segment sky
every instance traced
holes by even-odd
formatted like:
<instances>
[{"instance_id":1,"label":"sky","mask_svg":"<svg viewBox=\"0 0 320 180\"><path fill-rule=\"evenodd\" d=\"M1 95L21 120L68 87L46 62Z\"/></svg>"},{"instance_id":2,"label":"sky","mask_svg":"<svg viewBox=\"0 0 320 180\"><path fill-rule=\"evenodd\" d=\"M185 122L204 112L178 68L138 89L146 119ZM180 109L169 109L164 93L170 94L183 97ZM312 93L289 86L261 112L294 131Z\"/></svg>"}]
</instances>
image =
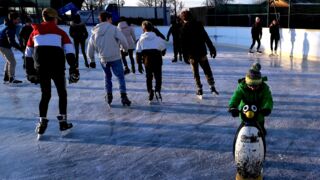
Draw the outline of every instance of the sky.
<instances>
[{"instance_id":1,"label":"sky","mask_svg":"<svg viewBox=\"0 0 320 180\"><path fill-rule=\"evenodd\" d=\"M203 2L206 0L183 0L184 3L186 7L192 7L203 6ZM260 0L234 0L233 3L240 3L244 4L249 3L262 1ZM126 0L125 6L137 6L137 2L139 2L139 0Z\"/></svg>"}]
</instances>

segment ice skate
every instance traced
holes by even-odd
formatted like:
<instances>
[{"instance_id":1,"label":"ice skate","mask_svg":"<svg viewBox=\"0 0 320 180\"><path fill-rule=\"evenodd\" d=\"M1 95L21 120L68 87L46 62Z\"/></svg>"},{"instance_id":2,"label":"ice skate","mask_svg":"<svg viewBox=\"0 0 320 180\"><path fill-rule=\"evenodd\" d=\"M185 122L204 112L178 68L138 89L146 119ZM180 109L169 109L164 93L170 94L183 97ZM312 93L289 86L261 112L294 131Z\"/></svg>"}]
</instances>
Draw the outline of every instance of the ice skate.
<instances>
[{"instance_id":1,"label":"ice skate","mask_svg":"<svg viewBox=\"0 0 320 180\"><path fill-rule=\"evenodd\" d=\"M203 90L202 89L198 89L196 94L198 99L201 100L203 99Z\"/></svg>"},{"instance_id":2,"label":"ice skate","mask_svg":"<svg viewBox=\"0 0 320 180\"><path fill-rule=\"evenodd\" d=\"M269 57L273 57L274 55L273 50L269 55Z\"/></svg>"},{"instance_id":3,"label":"ice skate","mask_svg":"<svg viewBox=\"0 0 320 180\"><path fill-rule=\"evenodd\" d=\"M107 93L106 97L105 95L105 100L107 103L109 107L110 108L111 108L111 104L113 99L113 97L112 93Z\"/></svg>"},{"instance_id":4,"label":"ice skate","mask_svg":"<svg viewBox=\"0 0 320 180\"><path fill-rule=\"evenodd\" d=\"M131 69L132 73L135 74L135 66L133 65L132 64Z\"/></svg>"},{"instance_id":5,"label":"ice skate","mask_svg":"<svg viewBox=\"0 0 320 180\"><path fill-rule=\"evenodd\" d=\"M157 101L160 103L162 102L162 97L160 91L155 91L155 96Z\"/></svg>"},{"instance_id":6,"label":"ice skate","mask_svg":"<svg viewBox=\"0 0 320 180\"><path fill-rule=\"evenodd\" d=\"M255 52L250 49L248 53L249 54L255 54L253 53Z\"/></svg>"},{"instance_id":7,"label":"ice skate","mask_svg":"<svg viewBox=\"0 0 320 180\"><path fill-rule=\"evenodd\" d=\"M40 118L40 119L35 130L35 131L38 135L37 136L37 140L41 140L42 135L45 133L47 127L48 121L48 119L41 117Z\"/></svg>"},{"instance_id":8,"label":"ice skate","mask_svg":"<svg viewBox=\"0 0 320 180\"><path fill-rule=\"evenodd\" d=\"M9 82L9 75L8 77L7 73L4 74L3 83L5 84Z\"/></svg>"},{"instance_id":9,"label":"ice skate","mask_svg":"<svg viewBox=\"0 0 320 180\"><path fill-rule=\"evenodd\" d=\"M121 102L123 106L130 106L131 104L131 102L128 98L126 93L121 93Z\"/></svg>"},{"instance_id":10,"label":"ice skate","mask_svg":"<svg viewBox=\"0 0 320 180\"><path fill-rule=\"evenodd\" d=\"M152 101L154 97L154 92L152 89L149 93L149 98L148 96L149 104L152 104Z\"/></svg>"},{"instance_id":11,"label":"ice skate","mask_svg":"<svg viewBox=\"0 0 320 180\"><path fill-rule=\"evenodd\" d=\"M67 119L66 115L60 115L58 116L57 117L58 121L59 119L59 127L62 137L67 135L70 131L69 128L70 130L73 126L73 124L71 123L67 123Z\"/></svg>"},{"instance_id":12,"label":"ice skate","mask_svg":"<svg viewBox=\"0 0 320 180\"><path fill-rule=\"evenodd\" d=\"M219 93L216 89L215 86L211 86L211 88L210 89L212 94L215 95L219 95Z\"/></svg>"},{"instance_id":13,"label":"ice skate","mask_svg":"<svg viewBox=\"0 0 320 180\"><path fill-rule=\"evenodd\" d=\"M124 75L126 75L130 73L130 69L127 67L125 67L124 71Z\"/></svg>"},{"instance_id":14,"label":"ice skate","mask_svg":"<svg viewBox=\"0 0 320 180\"><path fill-rule=\"evenodd\" d=\"M23 82L19 80L18 80L13 77L10 77L9 82L10 83L16 84L21 83Z\"/></svg>"}]
</instances>

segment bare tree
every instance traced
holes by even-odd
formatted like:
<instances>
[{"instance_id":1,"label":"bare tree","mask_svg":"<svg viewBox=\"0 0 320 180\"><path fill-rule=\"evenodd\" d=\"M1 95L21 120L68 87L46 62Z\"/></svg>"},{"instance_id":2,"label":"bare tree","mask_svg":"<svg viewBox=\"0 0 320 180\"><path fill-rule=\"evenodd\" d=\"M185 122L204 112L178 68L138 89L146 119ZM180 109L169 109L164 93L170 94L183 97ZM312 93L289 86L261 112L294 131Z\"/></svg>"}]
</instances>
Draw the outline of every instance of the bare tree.
<instances>
[{"instance_id":1,"label":"bare tree","mask_svg":"<svg viewBox=\"0 0 320 180\"><path fill-rule=\"evenodd\" d=\"M162 6L162 0L138 0L140 1L136 4L139 6L152 7L154 7L156 3L156 6Z\"/></svg>"},{"instance_id":2,"label":"bare tree","mask_svg":"<svg viewBox=\"0 0 320 180\"><path fill-rule=\"evenodd\" d=\"M202 3L205 5L209 7L211 6L211 7L215 6L224 5L229 3L235 0L206 0Z\"/></svg>"},{"instance_id":3,"label":"bare tree","mask_svg":"<svg viewBox=\"0 0 320 180\"><path fill-rule=\"evenodd\" d=\"M172 15L173 13L175 17L176 17L179 12L185 7L184 2L181 0L168 0L167 3L171 10L170 10Z\"/></svg>"}]
</instances>

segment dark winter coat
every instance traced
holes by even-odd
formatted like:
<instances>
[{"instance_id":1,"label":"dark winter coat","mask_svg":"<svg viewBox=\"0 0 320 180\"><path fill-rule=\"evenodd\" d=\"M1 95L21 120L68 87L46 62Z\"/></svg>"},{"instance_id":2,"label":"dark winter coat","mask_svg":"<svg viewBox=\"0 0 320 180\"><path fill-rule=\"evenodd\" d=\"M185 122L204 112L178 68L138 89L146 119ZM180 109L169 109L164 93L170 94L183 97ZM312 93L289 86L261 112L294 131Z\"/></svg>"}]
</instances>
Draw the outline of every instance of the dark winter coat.
<instances>
[{"instance_id":1,"label":"dark winter coat","mask_svg":"<svg viewBox=\"0 0 320 180\"><path fill-rule=\"evenodd\" d=\"M260 39L261 36L262 38L262 26L260 22L258 23L254 23L251 29L251 34L253 39Z\"/></svg>"},{"instance_id":2,"label":"dark winter coat","mask_svg":"<svg viewBox=\"0 0 320 180\"><path fill-rule=\"evenodd\" d=\"M260 85L259 89L258 89L254 91L248 88L246 84L244 79L240 79L239 82L238 86L234 93L229 102L229 108L236 108L240 110L242 109L244 105L248 103L251 104L255 104L260 110L262 109L266 109L271 111L273 108L273 101L272 97L271 92L268 85L264 82ZM264 116L260 113L259 113L257 119L258 117L258 122L264 122Z\"/></svg>"},{"instance_id":3,"label":"dark winter coat","mask_svg":"<svg viewBox=\"0 0 320 180\"><path fill-rule=\"evenodd\" d=\"M74 51L74 47L69 38L68 35L53 22L44 22L40 24L33 24L32 26L34 30L31 34L27 44L26 51L25 55L27 59L27 65L26 69L28 74L30 74L28 71L33 67L28 65L33 63L29 59L34 58L35 64L36 69L39 70L39 74L46 73L64 73L65 69L65 59L67 59L69 66L70 64L70 69L76 67L76 63Z\"/></svg>"},{"instance_id":4,"label":"dark winter coat","mask_svg":"<svg viewBox=\"0 0 320 180\"><path fill-rule=\"evenodd\" d=\"M277 23L276 25L272 24L269 28L269 31L271 35L271 38L278 39L280 39L279 25Z\"/></svg>"},{"instance_id":5,"label":"dark winter coat","mask_svg":"<svg viewBox=\"0 0 320 180\"><path fill-rule=\"evenodd\" d=\"M70 36L74 39L81 41L86 40L88 38L88 34L85 24L81 22L82 23L76 23L72 22L70 26L69 33Z\"/></svg>"},{"instance_id":6,"label":"dark winter coat","mask_svg":"<svg viewBox=\"0 0 320 180\"><path fill-rule=\"evenodd\" d=\"M31 25L27 25L23 26L19 34L19 38L22 43L21 45L24 46L26 46L31 33L32 33L33 29Z\"/></svg>"},{"instance_id":7,"label":"dark winter coat","mask_svg":"<svg viewBox=\"0 0 320 180\"><path fill-rule=\"evenodd\" d=\"M179 23L173 23L169 29L168 33L167 34L167 38L168 40L171 34L172 34L173 40L174 41L179 41L181 37L181 33L182 25Z\"/></svg>"},{"instance_id":8,"label":"dark winter coat","mask_svg":"<svg viewBox=\"0 0 320 180\"><path fill-rule=\"evenodd\" d=\"M196 21L189 21L184 24L182 28L181 38L183 54L184 54L189 58L193 58L198 59L207 55L207 51L206 46L207 45L209 49L211 54L213 54L215 48L212 43L212 42L209 37L203 26L200 22Z\"/></svg>"},{"instance_id":9,"label":"dark winter coat","mask_svg":"<svg viewBox=\"0 0 320 180\"><path fill-rule=\"evenodd\" d=\"M16 41L15 39L16 35L16 26L10 21L9 20L1 30L0 28L0 47L8 48L11 49L11 47L14 47L19 50L22 51L21 47L19 45Z\"/></svg>"}]
</instances>

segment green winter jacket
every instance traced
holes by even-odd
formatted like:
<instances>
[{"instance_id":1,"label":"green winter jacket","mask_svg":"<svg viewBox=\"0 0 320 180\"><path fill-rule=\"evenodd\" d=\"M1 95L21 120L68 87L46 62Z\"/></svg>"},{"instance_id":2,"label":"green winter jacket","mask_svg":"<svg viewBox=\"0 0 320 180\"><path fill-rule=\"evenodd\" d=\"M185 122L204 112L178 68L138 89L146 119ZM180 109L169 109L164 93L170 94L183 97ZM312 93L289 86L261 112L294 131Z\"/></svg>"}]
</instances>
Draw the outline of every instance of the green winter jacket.
<instances>
[{"instance_id":1,"label":"green winter jacket","mask_svg":"<svg viewBox=\"0 0 320 180\"><path fill-rule=\"evenodd\" d=\"M271 92L268 85L264 82L263 82L258 90L254 91L248 88L243 78L239 82L238 86L234 93L229 102L229 108L238 108L239 112L242 109L246 102L251 104L255 104L258 108L259 109L267 109L272 110L273 108L273 101L272 97ZM262 114L258 114L258 122L263 123L264 121L264 117ZM263 81L266 81L266 77L265 80Z\"/></svg>"}]
</instances>

